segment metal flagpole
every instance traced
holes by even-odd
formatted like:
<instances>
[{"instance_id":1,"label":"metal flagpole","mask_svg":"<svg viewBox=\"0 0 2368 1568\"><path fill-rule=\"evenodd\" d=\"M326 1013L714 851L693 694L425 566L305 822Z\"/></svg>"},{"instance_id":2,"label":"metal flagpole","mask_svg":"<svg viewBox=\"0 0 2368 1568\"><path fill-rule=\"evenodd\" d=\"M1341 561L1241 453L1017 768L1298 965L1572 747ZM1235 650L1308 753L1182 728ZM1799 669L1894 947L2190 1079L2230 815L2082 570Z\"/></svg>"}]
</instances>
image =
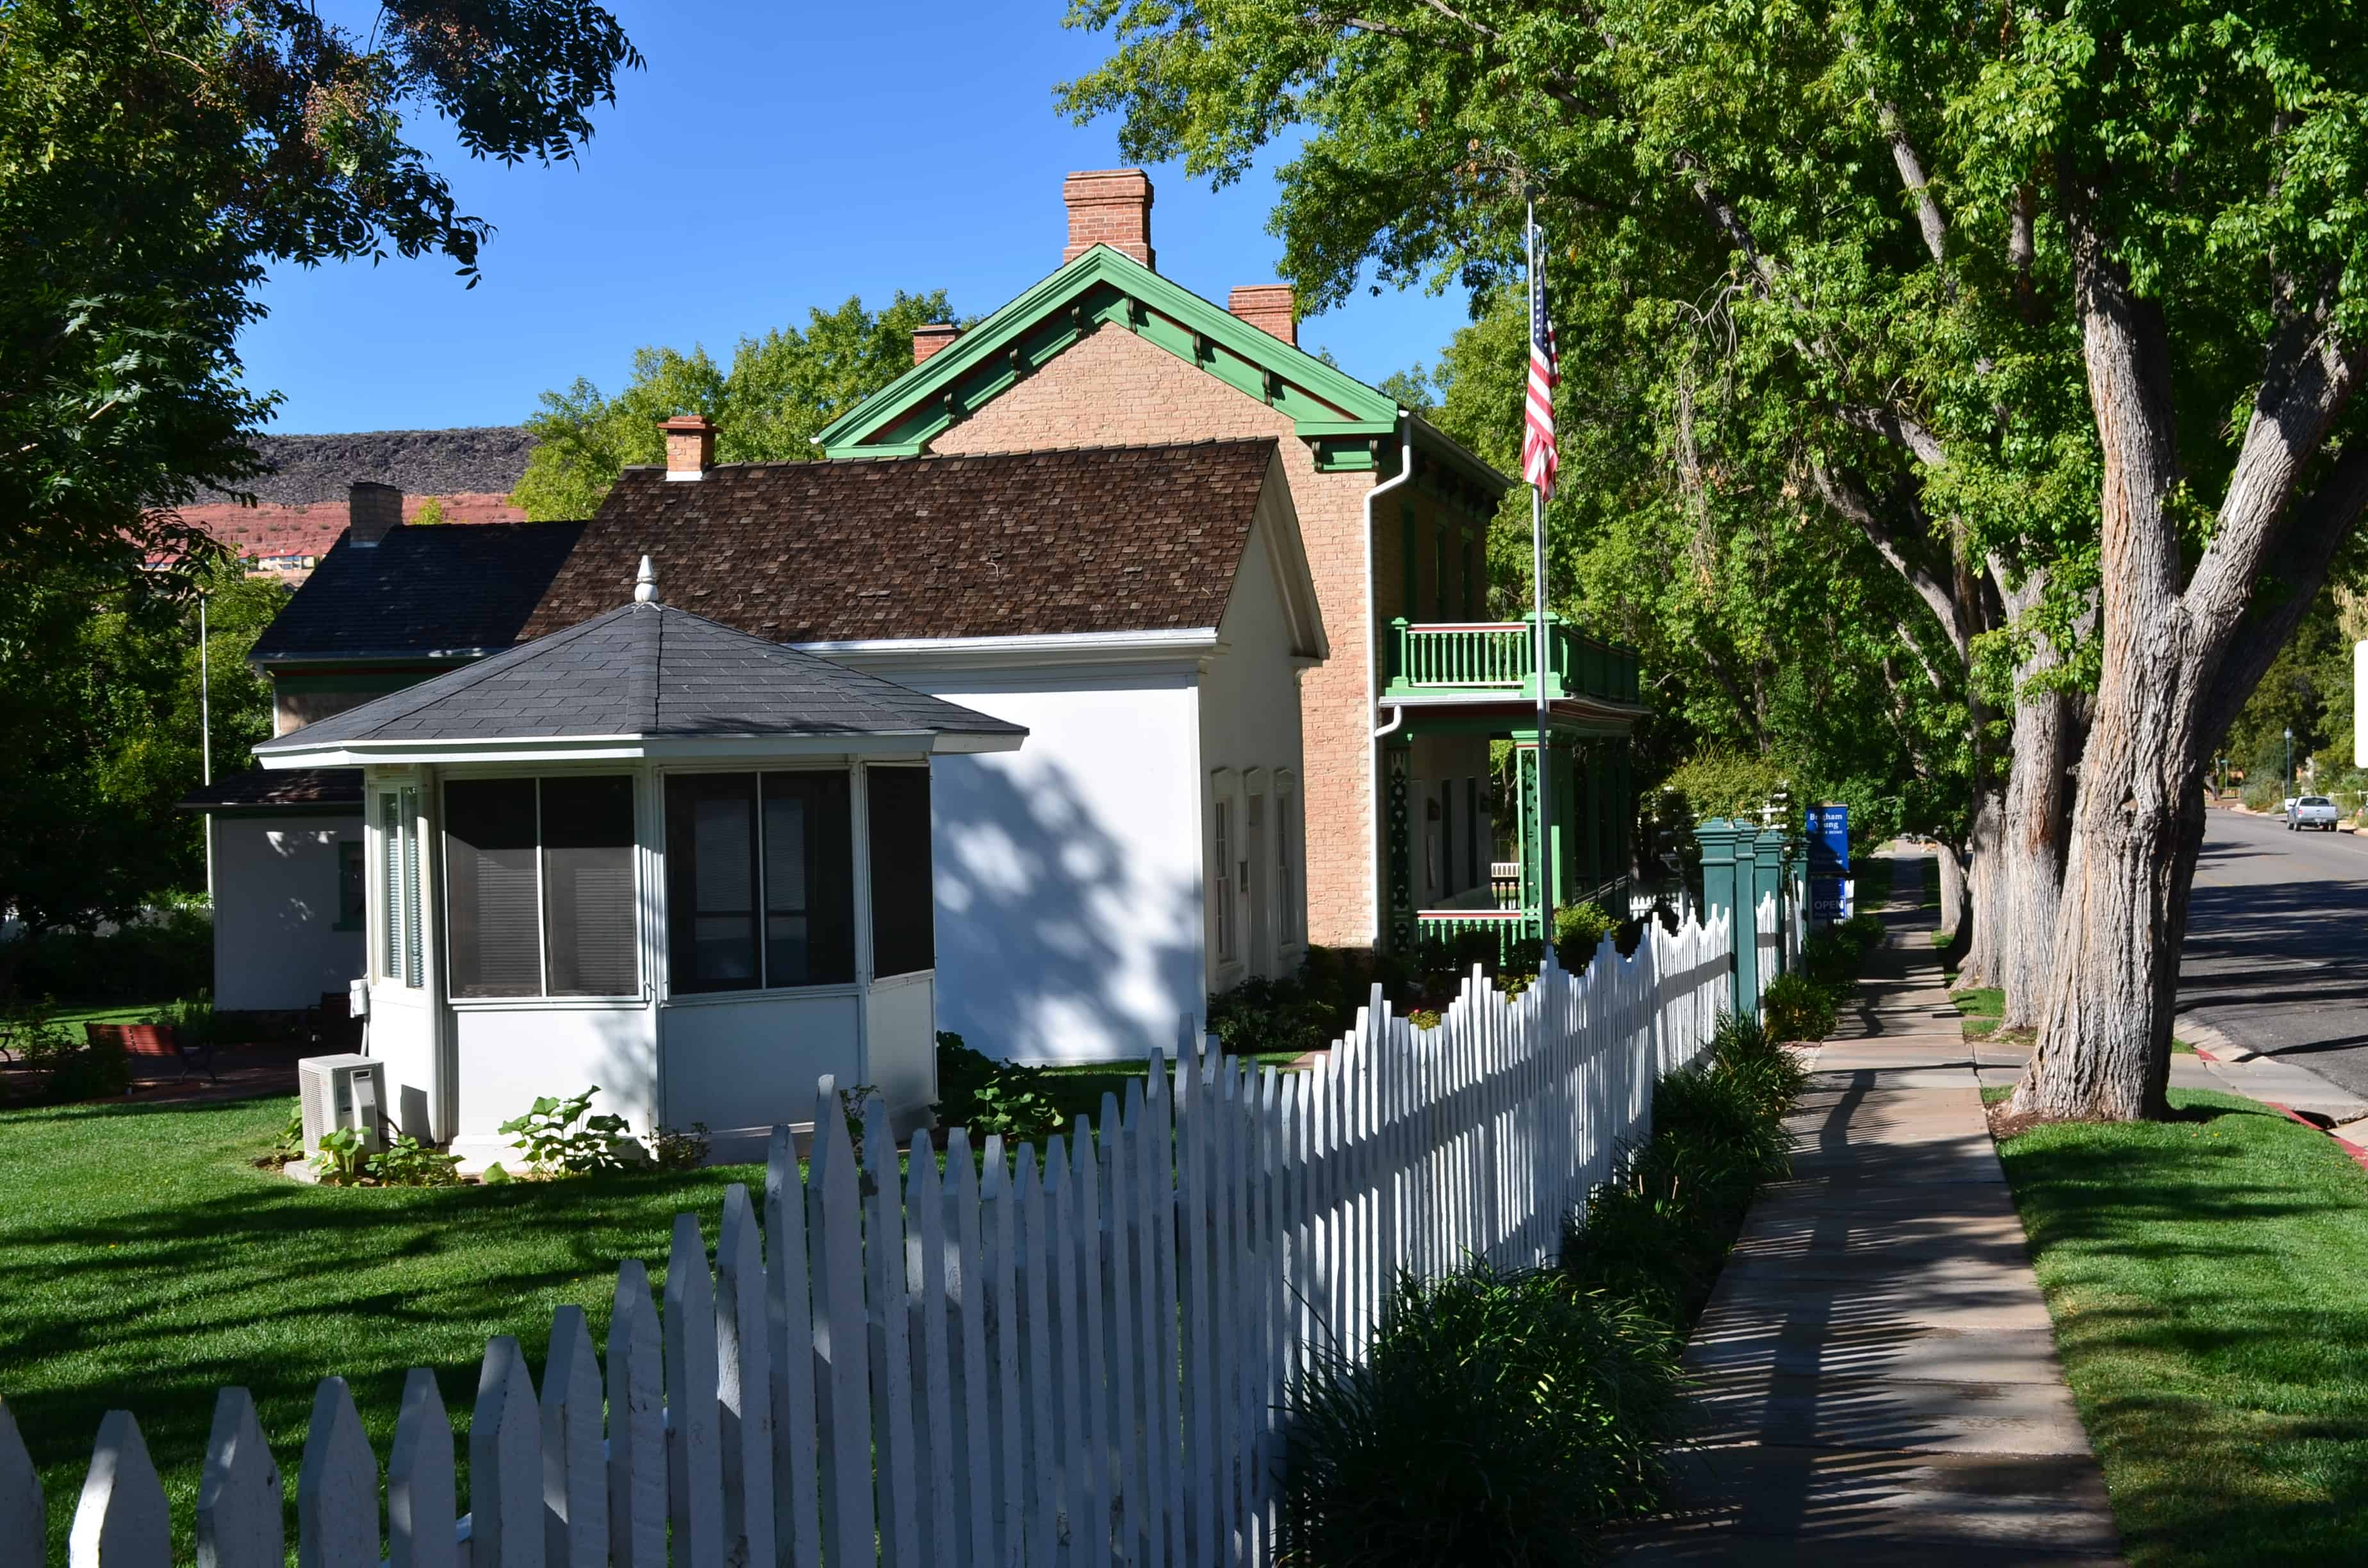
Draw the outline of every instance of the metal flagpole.
<instances>
[{"instance_id":1,"label":"metal flagpole","mask_svg":"<svg viewBox=\"0 0 2368 1568\"><path fill-rule=\"evenodd\" d=\"M1537 734L1536 785L1540 842L1538 858L1541 937L1550 948L1554 936L1554 838L1551 808L1548 678L1551 663L1547 610L1544 500L1541 483L1533 476L1531 487L1532 491L1534 655ZM1527 240L1532 366L1538 352L1536 338L1542 285L1541 269L1541 236L1535 222L1533 197L1527 205Z\"/></svg>"}]
</instances>

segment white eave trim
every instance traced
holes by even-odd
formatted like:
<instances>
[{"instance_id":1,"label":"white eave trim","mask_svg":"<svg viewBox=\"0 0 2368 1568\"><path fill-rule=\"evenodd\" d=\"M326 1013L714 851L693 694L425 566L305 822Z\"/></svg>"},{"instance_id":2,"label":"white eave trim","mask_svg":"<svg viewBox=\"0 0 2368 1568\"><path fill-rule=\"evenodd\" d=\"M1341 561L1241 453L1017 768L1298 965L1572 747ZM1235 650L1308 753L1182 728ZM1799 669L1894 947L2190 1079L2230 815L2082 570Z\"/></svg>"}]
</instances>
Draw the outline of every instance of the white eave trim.
<instances>
[{"instance_id":1,"label":"white eave trim","mask_svg":"<svg viewBox=\"0 0 2368 1568\"><path fill-rule=\"evenodd\" d=\"M1019 636L852 640L793 643L797 650L861 667L924 665L938 668L985 668L1144 663L1202 656L1220 647L1218 628L1200 628Z\"/></svg>"},{"instance_id":2,"label":"white eave trim","mask_svg":"<svg viewBox=\"0 0 2368 1568\"><path fill-rule=\"evenodd\" d=\"M1026 734L915 731L863 734L646 736L623 734L540 739L516 738L330 742L256 752L257 763L268 770L347 767L392 767L433 764L572 762L645 760L666 761L825 756L905 757L1018 750Z\"/></svg>"}]
</instances>

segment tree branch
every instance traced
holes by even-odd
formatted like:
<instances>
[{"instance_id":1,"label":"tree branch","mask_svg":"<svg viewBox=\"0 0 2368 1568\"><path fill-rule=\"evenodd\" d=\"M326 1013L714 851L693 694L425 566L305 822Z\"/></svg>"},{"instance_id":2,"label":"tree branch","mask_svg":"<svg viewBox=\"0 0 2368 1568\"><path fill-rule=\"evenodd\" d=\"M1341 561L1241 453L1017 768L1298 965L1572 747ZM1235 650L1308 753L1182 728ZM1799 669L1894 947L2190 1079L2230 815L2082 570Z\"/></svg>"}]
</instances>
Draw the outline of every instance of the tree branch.
<instances>
[{"instance_id":1,"label":"tree branch","mask_svg":"<svg viewBox=\"0 0 2368 1568\"><path fill-rule=\"evenodd\" d=\"M2243 613L2251 585L2282 535L2289 531L2294 491L2304 469L2321 449L2330 428L2360 381L2363 355L2340 344L2331 322L2333 284L2324 283L2317 301L2273 337L2262 380L2210 542L2192 577L2183 601L2192 615L2214 632L2227 631Z\"/></svg>"},{"instance_id":2,"label":"tree branch","mask_svg":"<svg viewBox=\"0 0 2368 1568\"><path fill-rule=\"evenodd\" d=\"M1946 449L1937 437L1915 419L1894 409L1845 405L1837 410L1838 416L1847 426L1882 437L1912 453L1920 461L1936 468L1947 462Z\"/></svg>"},{"instance_id":3,"label":"tree branch","mask_svg":"<svg viewBox=\"0 0 2368 1568\"><path fill-rule=\"evenodd\" d=\"M2353 444L2309 496L2295 504L2295 515L2280 548L2262 568L2288 590L2287 597L2273 607L2256 606L2220 666L2204 708L2203 733L2209 746L2217 749L2237 715L2316 598L2338 553L2355 531L2368 502L2368 440Z\"/></svg>"},{"instance_id":4,"label":"tree branch","mask_svg":"<svg viewBox=\"0 0 2368 1568\"><path fill-rule=\"evenodd\" d=\"M1878 123L1891 147L1904 186L1916 201L1918 224L1928 250L1936 266L1945 266L1947 225L1936 199L1932 196L1926 172L1907 133L1905 123L1896 103L1884 102L1878 106Z\"/></svg>"},{"instance_id":5,"label":"tree branch","mask_svg":"<svg viewBox=\"0 0 2368 1568\"><path fill-rule=\"evenodd\" d=\"M1808 467L1810 479L1825 503L1839 515L1858 526L1869 541L1926 604L1939 620L1961 663L1970 659L1971 629L1966 625L1965 609L1947 585L1925 566L1908 558L1898 532L1881 515L1873 501L1852 478L1831 472L1823 463L1814 462Z\"/></svg>"}]
</instances>

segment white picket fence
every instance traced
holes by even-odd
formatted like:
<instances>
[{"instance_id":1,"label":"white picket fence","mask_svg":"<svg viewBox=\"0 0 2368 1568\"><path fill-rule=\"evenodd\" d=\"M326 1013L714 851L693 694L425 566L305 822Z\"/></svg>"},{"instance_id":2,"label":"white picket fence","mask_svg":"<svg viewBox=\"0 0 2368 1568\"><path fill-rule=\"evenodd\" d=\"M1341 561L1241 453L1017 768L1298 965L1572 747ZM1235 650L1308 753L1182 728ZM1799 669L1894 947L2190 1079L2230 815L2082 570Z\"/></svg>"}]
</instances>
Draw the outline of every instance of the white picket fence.
<instances>
[{"instance_id":1,"label":"white picket fence","mask_svg":"<svg viewBox=\"0 0 2368 1568\"><path fill-rule=\"evenodd\" d=\"M942 1165L921 1132L903 1171L879 1101L869 1106L860 1161L831 1079L817 1085L817 1139L803 1173L787 1129L775 1131L763 1194L727 1189L712 1268L699 1219L677 1216L660 1312L642 1261L620 1264L603 1366L580 1307L555 1313L539 1392L517 1339L488 1343L469 1430L469 1515L458 1517L453 1437L433 1374L410 1371L382 1479L344 1379L320 1383L294 1488L301 1568L656 1568L1264 1563L1272 1558L1284 1388L1315 1355L1363 1352L1400 1270L1435 1278L1475 1256L1508 1267L1547 1261L1565 1217L1648 1125L1652 1083L1702 1051L1729 984L1729 935L1723 922L1670 935L1656 925L1624 960L1606 942L1581 979L1551 967L1519 999L1503 999L1475 974L1437 1028L1422 1031L1376 1003L1313 1070L1282 1074L1208 1053L1154 1072L1042 1150L947 1134ZM282 1568L283 1480L245 1390L220 1392L193 1521L200 1568ZM131 1412L106 1415L70 1533L72 1568L163 1568L170 1562L168 1505ZM44 1562L41 1491L13 1420L0 1404L0 1565Z\"/></svg>"}]
</instances>

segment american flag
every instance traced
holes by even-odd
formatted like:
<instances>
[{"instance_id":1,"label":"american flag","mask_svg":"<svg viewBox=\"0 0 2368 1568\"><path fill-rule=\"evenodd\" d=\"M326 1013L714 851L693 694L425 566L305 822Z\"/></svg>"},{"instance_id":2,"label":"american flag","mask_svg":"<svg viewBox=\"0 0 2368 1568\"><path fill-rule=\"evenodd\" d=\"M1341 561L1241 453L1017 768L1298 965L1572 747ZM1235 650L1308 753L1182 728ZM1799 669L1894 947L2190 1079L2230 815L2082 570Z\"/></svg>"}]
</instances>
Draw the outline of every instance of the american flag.
<instances>
[{"instance_id":1,"label":"american flag","mask_svg":"<svg viewBox=\"0 0 2368 1568\"><path fill-rule=\"evenodd\" d=\"M1558 466L1553 401L1558 380L1558 358L1539 267L1543 257L1542 234L1531 231L1530 363L1527 382L1522 463L1523 479L1550 500Z\"/></svg>"}]
</instances>

